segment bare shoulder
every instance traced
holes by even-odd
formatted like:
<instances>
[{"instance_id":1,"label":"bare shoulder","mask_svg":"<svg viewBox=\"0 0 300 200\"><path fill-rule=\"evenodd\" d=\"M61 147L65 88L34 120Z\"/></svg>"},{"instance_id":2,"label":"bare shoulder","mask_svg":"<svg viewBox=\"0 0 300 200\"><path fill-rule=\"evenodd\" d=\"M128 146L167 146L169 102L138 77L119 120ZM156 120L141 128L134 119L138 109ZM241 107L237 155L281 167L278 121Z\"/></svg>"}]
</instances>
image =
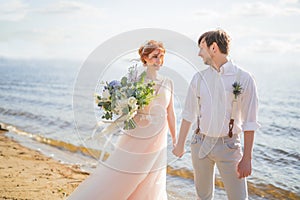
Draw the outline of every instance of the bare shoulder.
<instances>
[{"instance_id":1,"label":"bare shoulder","mask_svg":"<svg viewBox=\"0 0 300 200\"><path fill-rule=\"evenodd\" d=\"M165 76L164 77L165 83L172 85L174 84L173 79L169 78L171 77Z\"/></svg>"}]
</instances>

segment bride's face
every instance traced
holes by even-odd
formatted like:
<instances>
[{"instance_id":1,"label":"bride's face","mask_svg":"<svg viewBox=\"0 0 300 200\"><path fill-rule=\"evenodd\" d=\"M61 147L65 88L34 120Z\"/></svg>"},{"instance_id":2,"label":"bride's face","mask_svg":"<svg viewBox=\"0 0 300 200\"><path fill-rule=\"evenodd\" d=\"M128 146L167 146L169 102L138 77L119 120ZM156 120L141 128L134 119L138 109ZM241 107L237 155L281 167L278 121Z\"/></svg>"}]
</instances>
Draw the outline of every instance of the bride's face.
<instances>
[{"instance_id":1,"label":"bride's face","mask_svg":"<svg viewBox=\"0 0 300 200\"><path fill-rule=\"evenodd\" d=\"M164 51L163 53L160 49L156 49L147 56L145 57L146 65L149 67L153 67L157 69L158 70L161 66L163 64L164 56Z\"/></svg>"}]
</instances>

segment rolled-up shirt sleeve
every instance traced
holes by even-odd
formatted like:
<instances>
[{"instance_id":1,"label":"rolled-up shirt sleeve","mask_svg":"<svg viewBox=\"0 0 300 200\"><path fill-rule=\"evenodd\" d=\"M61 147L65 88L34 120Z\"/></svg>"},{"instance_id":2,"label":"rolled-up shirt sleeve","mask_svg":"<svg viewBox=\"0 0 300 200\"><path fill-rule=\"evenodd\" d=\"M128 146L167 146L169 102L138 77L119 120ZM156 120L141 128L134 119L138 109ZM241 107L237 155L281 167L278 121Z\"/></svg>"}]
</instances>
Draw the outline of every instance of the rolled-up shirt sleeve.
<instances>
[{"instance_id":1,"label":"rolled-up shirt sleeve","mask_svg":"<svg viewBox=\"0 0 300 200\"><path fill-rule=\"evenodd\" d=\"M244 90L243 92L244 92L242 99L241 116L242 123L242 127L243 131L256 131L260 126L260 125L257 120L258 110L258 98L256 84L253 78L250 75L247 85Z\"/></svg>"},{"instance_id":2,"label":"rolled-up shirt sleeve","mask_svg":"<svg viewBox=\"0 0 300 200\"><path fill-rule=\"evenodd\" d=\"M189 88L186 97L185 104L184 108L182 112L182 118L190 122L194 122L197 116L197 109L199 109L198 100L198 95L196 94L199 94L198 87L198 82L200 77L199 73L195 74L189 86Z\"/></svg>"}]
</instances>

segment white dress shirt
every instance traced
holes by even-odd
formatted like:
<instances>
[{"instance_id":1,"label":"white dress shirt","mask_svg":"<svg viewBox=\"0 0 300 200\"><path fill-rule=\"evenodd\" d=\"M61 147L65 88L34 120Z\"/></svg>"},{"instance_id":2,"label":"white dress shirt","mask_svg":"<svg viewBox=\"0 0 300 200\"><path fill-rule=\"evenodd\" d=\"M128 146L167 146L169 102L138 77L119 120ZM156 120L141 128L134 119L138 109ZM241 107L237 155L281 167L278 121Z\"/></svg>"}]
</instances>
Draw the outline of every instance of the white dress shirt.
<instances>
[{"instance_id":1,"label":"white dress shirt","mask_svg":"<svg viewBox=\"0 0 300 200\"><path fill-rule=\"evenodd\" d=\"M218 137L227 136L229 131L229 122L231 117L232 107L232 102L234 97L232 84L237 80L237 71L241 69L239 81L241 84L242 92L238 97L236 116L234 121L233 134L238 134L244 131L254 131L261 126L257 123L258 101L256 86L255 82L251 74L243 70L230 61L221 66L219 73L214 68L210 67L194 75L189 87L182 116L186 120L190 122L195 122L197 115L197 108L199 111L198 97L200 97L200 132L211 137Z\"/></svg>"}]
</instances>

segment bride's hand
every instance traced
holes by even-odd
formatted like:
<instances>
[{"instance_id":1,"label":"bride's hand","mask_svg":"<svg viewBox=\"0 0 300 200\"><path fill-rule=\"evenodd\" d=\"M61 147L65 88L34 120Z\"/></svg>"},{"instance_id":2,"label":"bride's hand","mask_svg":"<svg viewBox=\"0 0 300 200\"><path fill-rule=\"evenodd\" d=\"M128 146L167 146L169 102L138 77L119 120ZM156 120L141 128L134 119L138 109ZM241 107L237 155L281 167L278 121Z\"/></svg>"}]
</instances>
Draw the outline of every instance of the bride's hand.
<instances>
[{"instance_id":1,"label":"bride's hand","mask_svg":"<svg viewBox=\"0 0 300 200\"><path fill-rule=\"evenodd\" d=\"M176 139L172 139L173 149L176 147L177 140Z\"/></svg>"},{"instance_id":2,"label":"bride's hand","mask_svg":"<svg viewBox=\"0 0 300 200\"><path fill-rule=\"evenodd\" d=\"M173 154L178 157L181 158L185 152L184 149L184 147L180 145L176 144L178 145L175 145L172 151Z\"/></svg>"}]
</instances>

